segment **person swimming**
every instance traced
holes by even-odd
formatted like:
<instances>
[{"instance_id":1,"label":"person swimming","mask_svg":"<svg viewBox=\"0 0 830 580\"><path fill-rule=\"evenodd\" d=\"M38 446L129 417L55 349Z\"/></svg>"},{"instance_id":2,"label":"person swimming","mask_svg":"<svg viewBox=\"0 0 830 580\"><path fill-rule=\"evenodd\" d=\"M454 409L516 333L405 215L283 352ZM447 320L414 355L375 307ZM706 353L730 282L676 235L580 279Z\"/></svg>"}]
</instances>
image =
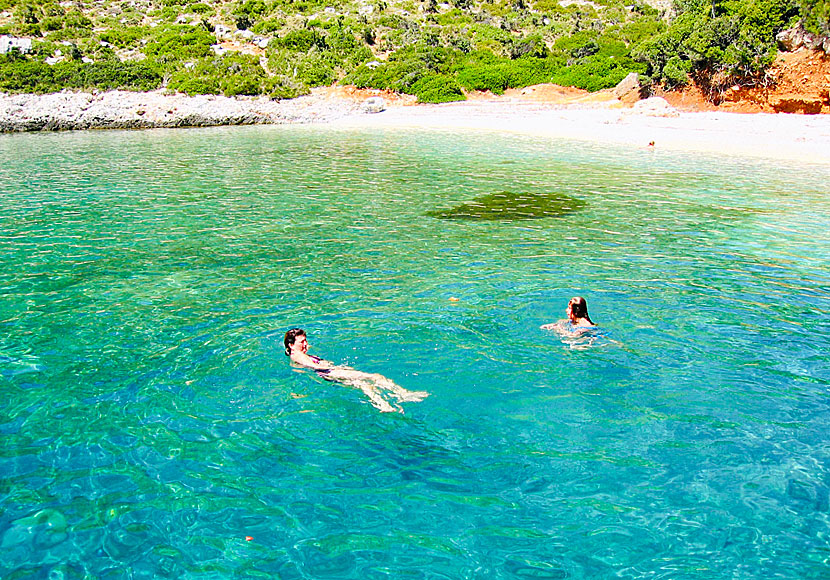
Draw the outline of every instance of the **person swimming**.
<instances>
[{"instance_id":1,"label":"person swimming","mask_svg":"<svg viewBox=\"0 0 830 580\"><path fill-rule=\"evenodd\" d=\"M381 394L381 390L391 393L398 402L419 402L430 394L424 391L408 391L382 375L375 373L366 373L344 365L335 365L331 362L316 356L307 354L309 347L305 331L300 328L293 328L286 332L284 339L285 353L295 365L311 369L321 377L327 380L337 382L358 388L369 398L371 404L382 412L404 412L399 405L390 403Z\"/></svg>"},{"instance_id":2,"label":"person swimming","mask_svg":"<svg viewBox=\"0 0 830 580\"><path fill-rule=\"evenodd\" d=\"M581 330L597 326L591 319L588 313L587 304L583 297L574 297L568 303L566 310L567 319L543 325L539 328L547 330L558 330L573 333L583 332Z\"/></svg>"}]
</instances>

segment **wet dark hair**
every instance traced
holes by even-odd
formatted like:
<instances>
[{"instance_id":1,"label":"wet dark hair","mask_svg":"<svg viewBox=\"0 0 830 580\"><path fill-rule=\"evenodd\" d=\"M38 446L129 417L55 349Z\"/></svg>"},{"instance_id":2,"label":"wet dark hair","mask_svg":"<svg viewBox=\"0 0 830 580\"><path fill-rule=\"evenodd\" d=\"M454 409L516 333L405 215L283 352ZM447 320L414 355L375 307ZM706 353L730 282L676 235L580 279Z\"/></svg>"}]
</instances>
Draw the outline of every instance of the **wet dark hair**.
<instances>
[{"instance_id":1,"label":"wet dark hair","mask_svg":"<svg viewBox=\"0 0 830 580\"><path fill-rule=\"evenodd\" d=\"M569 301L569 305L571 308L571 312L573 316L577 319L586 319L589 323L594 324L590 318L588 314L587 303L583 297L574 297Z\"/></svg>"},{"instance_id":2,"label":"wet dark hair","mask_svg":"<svg viewBox=\"0 0 830 580\"><path fill-rule=\"evenodd\" d=\"M284 342L285 348L285 352L286 356L290 356L291 352L291 347L295 343L297 336L307 336L304 330L300 328L293 328L285 333Z\"/></svg>"}]
</instances>

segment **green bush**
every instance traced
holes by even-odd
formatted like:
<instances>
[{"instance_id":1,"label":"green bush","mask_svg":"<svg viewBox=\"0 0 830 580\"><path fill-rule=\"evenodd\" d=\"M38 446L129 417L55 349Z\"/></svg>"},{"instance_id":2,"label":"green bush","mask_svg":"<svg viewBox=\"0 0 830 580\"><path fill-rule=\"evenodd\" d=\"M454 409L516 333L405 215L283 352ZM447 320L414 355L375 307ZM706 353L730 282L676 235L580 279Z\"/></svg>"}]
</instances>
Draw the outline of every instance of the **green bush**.
<instances>
[{"instance_id":1,"label":"green bush","mask_svg":"<svg viewBox=\"0 0 830 580\"><path fill-rule=\"evenodd\" d=\"M73 10L66 13L64 17L64 27L67 28L82 30L87 30L92 29L93 25L91 20L78 10Z\"/></svg>"},{"instance_id":2,"label":"green bush","mask_svg":"<svg viewBox=\"0 0 830 580\"><path fill-rule=\"evenodd\" d=\"M529 58L523 58L508 62L504 69L508 77L508 86L511 88L519 88L542 83L547 83L552 82L552 76L560 67L556 59L550 58L543 59Z\"/></svg>"},{"instance_id":3,"label":"green bush","mask_svg":"<svg viewBox=\"0 0 830 580\"><path fill-rule=\"evenodd\" d=\"M325 38L317 29L301 29L288 32L285 36L274 40L275 44L293 51L307 51L314 47L321 50L326 48Z\"/></svg>"},{"instance_id":4,"label":"green bush","mask_svg":"<svg viewBox=\"0 0 830 580\"><path fill-rule=\"evenodd\" d=\"M192 96L206 94L220 94L221 90L219 80L216 76L199 76L197 77L186 75L179 76L175 74L168 83L168 88Z\"/></svg>"},{"instance_id":5,"label":"green bush","mask_svg":"<svg viewBox=\"0 0 830 580\"><path fill-rule=\"evenodd\" d=\"M99 38L103 41L107 42L119 48L130 48L138 46L140 40L144 38L147 33L147 29L143 27L126 27L122 28L112 28L99 34Z\"/></svg>"},{"instance_id":6,"label":"green bush","mask_svg":"<svg viewBox=\"0 0 830 580\"><path fill-rule=\"evenodd\" d=\"M202 15L213 14L213 8L207 4L203 2L197 2L189 5L188 8L193 13Z\"/></svg>"},{"instance_id":7,"label":"green bush","mask_svg":"<svg viewBox=\"0 0 830 580\"><path fill-rule=\"evenodd\" d=\"M112 61L88 63L82 63L78 61L64 61L53 66L55 82L59 85L79 89L100 89L104 90L119 89L142 91L154 90L161 85L162 77L158 69L148 62L126 62Z\"/></svg>"},{"instance_id":8,"label":"green bush","mask_svg":"<svg viewBox=\"0 0 830 580\"><path fill-rule=\"evenodd\" d=\"M144 51L147 56L160 57L167 57L164 61L176 60L183 61L193 58L204 57L211 53L211 46L216 40L214 36L201 27L174 25L163 29L159 32L157 37L145 46Z\"/></svg>"},{"instance_id":9,"label":"green bush","mask_svg":"<svg viewBox=\"0 0 830 580\"><path fill-rule=\"evenodd\" d=\"M301 95L308 93L308 88L293 81L289 78L281 75L277 75L266 80L263 85L263 93L268 95L272 98L277 99L288 99L295 98Z\"/></svg>"},{"instance_id":10,"label":"green bush","mask_svg":"<svg viewBox=\"0 0 830 580\"><path fill-rule=\"evenodd\" d=\"M463 88L469 91L475 90L486 91L490 91L495 94L502 94L509 85L509 76L504 69L504 67L489 65L478 65L459 70L457 74L457 79Z\"/></svg>"},{"instance_id":11,"label":"green bush","mask_svg":"<svg viewBox=\"0 0 830 580\"><path fill-rule=\"evenodd\" d=\"M211 57L198 60L193 66L179 69L172 73L168 82L168 88L191 95L200 94L223 94L227 96L244 95L256 95L266 93L266 74L259 64L258 59L252 55L228 54L221 57Z\"/></svg>"},{"instance_id":12,"label":"green bush","mask_svg":"<svg viewBox=\"0 0 830 580\"><path fill-rule=\"evenodd\" d=\"M240 75L234 75L221 80L221 89L223 94L230 97L240 95L245 95L252 96L262 94L262 86L261 79Z\"/></svg>"},{"instance_id":13,"label":"green bush","mask_svg":"<svg viewBox=\"0 0 830 580\"><path fill-rule=\"evenodd\" d=\"M509 49L510 58L530 57L541 58L548 56L548 48L540 34L533 34L526 37L513 41Z\"/></svg>"},{"instance_id":14,"label":"green bush","mask_svg":"<svg viewBox=\"0 0 830 580\"><path fill-rule=\"evenodd\" d=\"M23 57L14 57L0 55L0 90L12 92L44 93L58 91L65 88L82 89L120 89L146 91L158 88L162 81L161 73L151 64L144 62L125 62L113 61L85 63L75 60L61 62L51 66L39 61Z\"/></svg>"},{"instance_id":15,"label":"green bush","mask_svg":"<svg viewBox=\"0 0 830 580\"><path fill-rule=\"evenodd\" d=\"M275 18L258 21L251 29L256 34L268 35L280 30L281 30L284 25L284 21Z\"/></svg>"},{"instance_id":16,"label":"green bush","mask_svg":"<svg viewBox=\"0 0 830 580\"><path fill-rule=\"evenodd\" d=\"M238 28L244 30L249 28L267 12L267 6L263 0L245 0L236 5L232 11L232 15Z\"/></svg>"},{"instance_id":17,"label":"green bush","mask_svg":"<svg viewBox=\"0 0 830 580\"><path fill-rule=\"evenodd\" d=\"M428 103L439 103L466 100L466 97L463 92L461 87L453 77L445 75L432 75L423 77L413 84L411 88L411 93L417 96L419 102Z\"/></svg>"},{"instance_id":18,"label":"green bush","mask_svg":"<svg viewBox=\"0 0 830 580\"><path fill-rule=\"evenodd\" d=\"M562 68L553 75L551 79L554 83L566 86L572 86L590 91L595 91L614 87L631 72L645 73L645 66L636 63L630 59L618 59L611 56L594 55L585 59L578 64Z\"/></svg>"},{"instance_id":19,"label":"green bush","mask_svg":"<svg viewBox=\"0 0 830 580\"><path fill-rule=\"evenodd\" d=\"M798 0L803 23L806 29L811 32L819 35L830 36L830 0Z\"/></svg>"},{"instance_id":20,"label":"green bush","mask_svg":"<svg viewBox=\"0 0 830 580\"><path fill-rule=\"evenodd\" d=\"M295 62L296 78L305 85L310 87L328 85L332 84L336 79L336 75L333 67L327 60L325 54L318 51L313 51L303 56Z\"/></svg>"},{"instance_id":21,"label":"green bush","mask_svg":"<svg viewBox=\"0 0 830 580\"><path fill-rule=\"evenodd\" d=\"M0 55L0 90L10 92L43 93L51 91L55 84L52 67L44 63L19 56L13 52L6 55Z\"/></svg>"},{"instance_id":22,"label":"green bush","mask_svg":"<svg viewBox=\"0 0 830 580\"><path fill-rule=\"evenodd\" d=\"M632 45L655 36L665 31L667 24L662 20L644 17L640 17L634 21L622 24L619 37L629 45Z\"/></svg>"},{"instance_id":23,"label":"green bush","mask_svg":"<svg viewBox=\"0 0 830 580\"><path fill-rule=\"evenodd\" d=\"M677 56L672 56L667 62L663 69L662 73L666 83L669 88L680 87L687 85L689 81L689 76L692 70L692 61L684 60Z\"/></svg>"}]
</instances>

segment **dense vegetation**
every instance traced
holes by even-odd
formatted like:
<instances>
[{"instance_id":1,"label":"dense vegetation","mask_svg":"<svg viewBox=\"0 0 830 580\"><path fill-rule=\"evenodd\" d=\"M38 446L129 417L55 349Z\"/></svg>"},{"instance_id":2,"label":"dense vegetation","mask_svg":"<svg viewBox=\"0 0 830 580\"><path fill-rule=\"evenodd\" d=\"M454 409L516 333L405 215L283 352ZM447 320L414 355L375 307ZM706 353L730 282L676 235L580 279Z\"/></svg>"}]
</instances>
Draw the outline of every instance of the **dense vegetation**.
<instances>
[{"instance_id":1,"label":"dense vegetation","mask_svg":"<svg viewBox=\"0 0 830 580\"><path fill-rule=\"evenodd\" d=\"M480 89L500 93L508 88L548 82L594 90L612 87L634 70L646 83L656 82L672 87L696 80L714 92L727 85L765 83L765 70L776 54L775 34L801 21L812 32L830 34L830 0L679 0L662 11L638 0L451 0L447 3L425 0L139 0L112 1L0 0L0 34L33 38L32 52L0 55L0 91L49 92L65 88L149 90L162 87L191 94L268 95L278 98L292 97L336 81L415 94L421 101L436 102L463 99L465 91Z\"/></svg>"}]
</instances>

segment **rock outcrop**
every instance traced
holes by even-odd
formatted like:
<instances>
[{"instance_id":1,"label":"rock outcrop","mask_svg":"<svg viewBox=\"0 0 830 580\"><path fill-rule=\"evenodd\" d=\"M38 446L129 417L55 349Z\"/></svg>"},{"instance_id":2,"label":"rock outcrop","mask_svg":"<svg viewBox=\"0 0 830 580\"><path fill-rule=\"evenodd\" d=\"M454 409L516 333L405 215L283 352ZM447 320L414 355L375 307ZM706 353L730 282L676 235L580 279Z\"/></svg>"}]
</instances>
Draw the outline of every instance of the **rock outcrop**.
<instances>
[{"instance_id":1,"label":"rock outcrop","mask_svg":"<svg viewBox=\"0 0 830 580\"><path fill-rule=\"evenodd\" d=\"M817 95L797 94L792 93L769 96L769 103L775 112L784 113L795 113L816 114L820 113L825 102L826 98L821 95Z\"/></svg>"},{"instance_id":2,"label":"rock outcrop","mask_svg":"<svg viewBox=\"0 0 830 580\"><path fill-rule=\"evenodd\" d=\"M0 132L55 130L185 127L228 125L297 123L327 121L346 115L364 112L358 103L348 99L323 99L309 96L283 101L277 101L262 97L227 97L208 95L190 97L179 94L166 94L162 91L143 93L123 91L111 91L100 93L65 92L42 95L23 94L19 95L0 94Z\"/></svg>"},{"instance_id":3,"label":"rock outcrop","mask_svg":"<svg viewBox=\"0 0 830 580\"><path fill-rule=\"evenodd\" d=\"M807 31L800 23L797 26L780 32L776 35L776 40L780 48L788 52L793 52L801 48L805 48L811 50L822 50L826 53L830 53L830 37L817 35Z\"/></svg>"},{"instance_id":4,"label":"rock outcrop","mask_svg":"<svg viewBox=\"0 0 830 580\"><path fill-rule=\"evenodd\" d=\"M623 103L634 103L640 100L640 96L641 86L639 80L639 75L635 72L630 72L613 90L614 95Z\"/></svg>"},{"instance_id":5,"label":"rock outcrop","mask_svg":"<svg viewBox=\"0 0 830 580\"><path fill-rule=\"evenodd\" d=\"M383 111L386 107L386 103L382 97L369 97L361 103L361 111L368 113L378 113Z\"/></svg>"},{"instance_id":6,"label":"rock outcrop","mask_svg":"<svg viewBox=\"0 0 830 580\"><path fill-rule=\"evenodd\" d=\"M644 115L656 117L675 117L679 115L678 111L673 107L663 97L650 97L650 98L636 102L630 111Z\"/></svg>"}]
</instances>

